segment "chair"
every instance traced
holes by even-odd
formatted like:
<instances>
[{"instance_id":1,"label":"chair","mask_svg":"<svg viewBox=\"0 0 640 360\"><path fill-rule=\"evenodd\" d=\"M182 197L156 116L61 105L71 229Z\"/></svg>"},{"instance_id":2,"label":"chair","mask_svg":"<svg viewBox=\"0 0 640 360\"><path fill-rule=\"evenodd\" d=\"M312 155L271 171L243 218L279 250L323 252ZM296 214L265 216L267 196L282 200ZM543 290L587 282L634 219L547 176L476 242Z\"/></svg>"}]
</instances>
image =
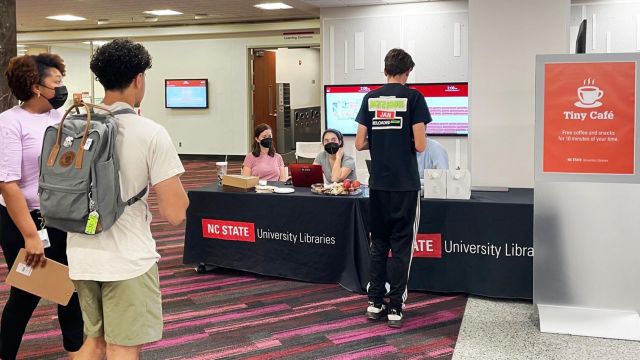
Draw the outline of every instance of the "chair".
<instances>
[{"instance_id":1,"label":"chair","mask_svg":"<svg viewBox=\"0 0 640 360\"><path fill-rule=\"evenodd\" d=\"M295 153L295 151L288 151L290 152L282 153L281 154L285 166L287 166L292 163L296 163L297 161Z\"/></svg>"},{"instance_id":2,"label":"chair","mask_svg":"<svg viewBox=\"0 0 640 360\"><path fill-rule=\"evenodd\" d=\"M318 153L324 150L323 146L321 142L296 142L296 148L295 155L297 163L312 163L316 157Z\"/></svg>"}]
</instances>

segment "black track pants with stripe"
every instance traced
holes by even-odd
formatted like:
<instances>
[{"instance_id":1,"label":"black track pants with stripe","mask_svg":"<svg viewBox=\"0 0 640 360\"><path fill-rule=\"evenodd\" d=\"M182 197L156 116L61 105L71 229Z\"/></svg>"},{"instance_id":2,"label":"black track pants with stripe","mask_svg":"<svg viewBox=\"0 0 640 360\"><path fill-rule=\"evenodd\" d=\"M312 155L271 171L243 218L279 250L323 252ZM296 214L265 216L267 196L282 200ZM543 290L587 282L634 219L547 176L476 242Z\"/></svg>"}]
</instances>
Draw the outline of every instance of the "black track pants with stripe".
<instances>
[{"instance_id":1,"label":"black track pants with stripe","mask_svg":"<svg viewBox=\"0 0 640 360\"><path fill-rule=\"evenodd\" d=\"M418 191L390 191L370 190L370 221L371 227L370 266L368 290L369 300L380 304L386 292L385 283L390 283L390 307L400 309L407 298L407 285L413 252L420 216L420 197Z\"/></svg>"}]
</instances>

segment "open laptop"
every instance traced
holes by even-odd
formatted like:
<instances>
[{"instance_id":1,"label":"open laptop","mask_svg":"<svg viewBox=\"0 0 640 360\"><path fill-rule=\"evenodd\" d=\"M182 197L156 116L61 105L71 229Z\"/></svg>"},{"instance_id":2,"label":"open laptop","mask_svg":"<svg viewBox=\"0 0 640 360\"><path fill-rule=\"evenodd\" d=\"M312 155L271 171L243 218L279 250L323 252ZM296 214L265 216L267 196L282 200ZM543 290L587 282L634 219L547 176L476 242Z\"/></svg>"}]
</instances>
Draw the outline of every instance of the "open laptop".
<instances>
[{"instance_id":1,"label":"open laptop","mask_svg":"<svg viewBox=\"0 0 640 360\"><path fill-rule=\"evenodd\" d=\"M294 187L309 187L313 184L318 183L324 183L323 173L322 166L317 164L301 164L290 164L289 169L291 176L291 182Z\"/></svg>"}]
</instances>

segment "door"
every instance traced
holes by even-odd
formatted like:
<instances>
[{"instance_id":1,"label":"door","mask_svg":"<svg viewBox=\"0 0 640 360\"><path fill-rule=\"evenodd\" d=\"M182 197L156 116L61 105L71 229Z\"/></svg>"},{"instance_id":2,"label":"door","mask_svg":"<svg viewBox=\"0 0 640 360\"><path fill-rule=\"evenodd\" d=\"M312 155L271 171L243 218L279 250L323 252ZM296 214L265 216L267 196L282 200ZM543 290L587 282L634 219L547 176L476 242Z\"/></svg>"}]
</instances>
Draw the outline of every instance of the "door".
<instances>
[{"instance_id":1,"label":"door","mask_svg":"<svg viewBox=\"0 0 640 360\"><path fill-rule=\"evenodd\" d=\"M276 96L276 53L272 51L258 49L254 49L252 54L253 84L253 128L260 123L266 123L272 128L273 134L274 147L276 146L277 132L276 119L277 115ZM252 128L251 138L253 141L253 130Z\"/></svg>"}]
</instances>

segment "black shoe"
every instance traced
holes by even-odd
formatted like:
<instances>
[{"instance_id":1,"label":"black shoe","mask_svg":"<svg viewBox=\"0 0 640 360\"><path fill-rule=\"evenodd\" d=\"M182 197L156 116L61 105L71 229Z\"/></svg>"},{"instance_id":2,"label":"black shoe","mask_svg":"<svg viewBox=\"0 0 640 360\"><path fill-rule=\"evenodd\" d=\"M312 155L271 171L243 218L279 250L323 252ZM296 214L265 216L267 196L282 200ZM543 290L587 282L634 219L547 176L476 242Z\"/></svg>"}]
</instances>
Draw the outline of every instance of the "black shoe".
<instances>
[{"instance_id":1,"label":"black shoe","mask_svg":"<svg viewBox=\"0 0 640 360\"><path fill-rule=\"evenodd\" d=\"M387 325L390 327L395 328L399 328L402 326L404 319L402 311L399 309L392 308L388 310L387 319Z\"/></svg>"},{"instance_id":2,"label":"black shoe","mask_svg":"<svg viewBox=\"0 0 640 360\"><path fill-rule=\"evenodd\" d=\"M368 303L368 307L366 313L367 318L371 320L379 320L383 318L387 315L387 308L385 304L383 303L374 303L373 301L369 301Z\"/></svg>"}]
</instances>

